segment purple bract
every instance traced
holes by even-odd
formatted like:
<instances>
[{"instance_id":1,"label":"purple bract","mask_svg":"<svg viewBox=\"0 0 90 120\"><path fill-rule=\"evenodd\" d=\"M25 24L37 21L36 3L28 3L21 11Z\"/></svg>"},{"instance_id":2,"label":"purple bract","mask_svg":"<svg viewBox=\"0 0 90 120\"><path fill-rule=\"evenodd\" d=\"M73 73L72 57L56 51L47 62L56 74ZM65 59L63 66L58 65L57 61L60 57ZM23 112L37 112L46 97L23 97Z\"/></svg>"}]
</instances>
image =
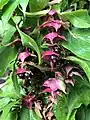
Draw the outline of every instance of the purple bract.
<instances>
[{"instance_id":1,"label":"purple bract","mask_svg":"<svg viewBox=\"0 0 90 120\"><path fill-rule=\"evenodd\" d=\"M45 61L51 61L53 55L54 56L58 57L60 55L52 51L48 50L44 52L42 54L42 59Z\"/></svg>"},{"instance_id":2,"label":"purple bract","mask_svg":"<svg viewBox=\"0 0 90 120\"><path fill-rule=\"evenodd\" d=\"M49 41L50 40L53 45L53 41L55 44L55 42L59 42L58 41L63 39L64 41L65 39L65 37L63 36L58 35L58 33L54 32L50 32L52 33L48 33L48 34L44 36L45 41Z\"/></svg>"},{"instance_id":3,"label":"purple bract","mask_svg":"<svg viewBox=\"0 0 90 120\"><path fill-rule=\"evenodd\" d=\"M18 57L18 61L19 60L22 62L24 62L25 59L31 55L28 51L23 52L19 53Z\"/></svg>"},{"instance_id":4,"label":"purple bract","mask_svg":"<svg viewBox=\"0 0 90 120\"><path fill-rule=\"evenodd\" d=\"M16 72L16 74L22 74L28 71L23 68L18 68Z\"/></svg>"},{"instance_id":5,"label":"purple bract","mask_svg":"<svg viewBox=\"0 0 90 120\"><path fill-rule=\"evenodd\" d=\"M42 28L49 27L53 27L56 31L56 33L61 26L62 26L63 22L60 20L55 20L51 19L43 23L40 27Z\"/></svg>"},{"instance_id":6,"label":"purple bract","mask_svg":"<svg viewBox=\"0 0 90 120\"><path fill-rule=\"evenodd\" d=\"M64 82L61 80L54 78L50 78L44 82L43 86L47 88L44 89L44 92L48 92L52 94L52 95L56 94L57 90L59 90L65 93L67 93L65 91L66 87Z\"/></svg>"},{"instance_id":7,"label":"purple bract","mask_svg":"<svg viewBox=\"0 0 90 120\"><path fill-rule=\"evenodd\" d=\"M57 12L54 10L50 10L48 14L52 16Z\"/></svg>"}]
</instances>

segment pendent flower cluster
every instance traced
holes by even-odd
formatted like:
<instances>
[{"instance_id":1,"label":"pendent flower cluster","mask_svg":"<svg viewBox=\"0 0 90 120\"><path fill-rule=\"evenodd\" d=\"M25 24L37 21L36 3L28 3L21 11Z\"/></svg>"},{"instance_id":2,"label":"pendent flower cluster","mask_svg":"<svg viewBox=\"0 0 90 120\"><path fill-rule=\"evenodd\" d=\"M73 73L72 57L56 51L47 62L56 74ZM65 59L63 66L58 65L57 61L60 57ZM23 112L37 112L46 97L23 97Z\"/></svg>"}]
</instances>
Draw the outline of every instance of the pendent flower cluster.
<instances>
[{"instance_id":1,"label":"pendent flower cluster","mask_svg":"<svg viewBox=\"0 0 90 120\"><path fill-rule=\"evenodd\" d=\"M51 71L53 71L53 70L55 66L54 66L57 61L58 57L59 57L58 44L59 41L66 40L66 38L65 37L61 35L60 30L62 31L63 27L65 24L62 20L54 19L54 14L55 16L56 12L55 10L51 10L48 14L47 22L46 20L41 26L40 25L41 29L47 28L48 29L48 33L43 37L45 38L43 38L45 43L47 44L49 49L43 52L42 54L42 58L44 62L49 62L50 63Z\"/></svg>"},{"instance_id":2,"label":"pendent flower cluster","mask_svg":"<svg viewBox=\"0 0 90 120\"><path fill-rule=\"evenodd\" d=\"M48 33L44 36L43 40L46 45L47 43L48 49L42 53L42 58L45 63L49 63L50 64L51 72L53 72L56 67L58 59L61 57L60 54L60 52L59 45L61 41L66 40L66 39L62 34L63 29L65 29L66 23L59 19L55 10L50 10L50 12L48 14L47 20L39 27L42 29L47 29ZM59 95L63 92L64 93L66 93L66 87L64 79L62 73L58 71L55 71L55 76L54 78L50 78L44 82L43 86L45 87L44 93L45 92L51 93L51 96L52 97L48 96L53 99L50 99L54 101L54 97L55 99L58 93Z\"/></svg>"},{"instance_id":3,"label":"pendent flower cluster","mask_svg":"<svg viewBox=\"0 0 90 120\"><path fill-rule=\"evenodd\" d=\"M37 112L39 112L39 116L40 114L41 116L40 111L43 111L42 110L44 103L41 103L47 93L48 98L47 101L57 104L57 95L62 96L62 95L67 93L67 84L72 84L70 85L74 86L75 80L73 79L73 75L77 75L80 76L79 71L78 73L78 68L74 66L67 62L65 63L66 60L62 58L65 57L63 53L62 55L63 48L64 49L60 43L64 41L67 42L66 39L66 38L63 34L63 33L69 26L68 22L66 22L59 18L59 17L56 11L51 9L45 18L45 21L39 27L41 32L44 30L46 30L44 34L43 40L43 44L47 45L48 47L45 49L43 49L42 55L41 57L43 62L42 65L37 65L35 59L36 61L37 57L35 53L31 50L25 47L18 55L18 59L17 57L19 64L16 73L19 77L21 79L23 79L23 86L26 92L26 96L23 96L22 99L22 104L30 109L32 109L34 105L36 113ZM46 70L47 71L49 72L47 76L46 74ZM44 65L45 69L43 67ZM43 71L44 69L44 72ZM43 75L44 74L44 77ZM50 74L52 75L49 75Z\"/></svg>"}]
</instances>

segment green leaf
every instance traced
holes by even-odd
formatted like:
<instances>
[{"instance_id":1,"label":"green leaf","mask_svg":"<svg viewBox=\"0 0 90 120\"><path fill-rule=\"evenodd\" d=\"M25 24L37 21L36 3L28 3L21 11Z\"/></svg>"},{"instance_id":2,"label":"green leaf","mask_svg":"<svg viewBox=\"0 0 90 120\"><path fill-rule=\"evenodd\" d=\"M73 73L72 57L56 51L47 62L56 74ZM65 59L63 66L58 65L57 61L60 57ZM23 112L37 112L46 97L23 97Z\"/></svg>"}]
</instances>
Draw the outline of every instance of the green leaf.
<instances>
[{"instance_id":1,"label":"green leaf","mask_svg":"<svg viewBox=\"0 0 90 120\"><path fill-rule=\"evenodd\" d=\"M8 0L0 0L0 9L2 9L4 5L5 5L10 1Z\"/></svg>"},{"instance_id":2,"label":"green leaf","mask_svg":"<svg viewBox=\"0 0 90 120\"><path fill-rule=\"evenodd\" d=\"M71 12L64 12L60 13L60 14L62 18L67 20L71 22L75 27L80 28L89 28L90 26L90 16L88 15L88 11L86 10L80 9L82 10L79 10Z\"/></svg>"},{"instance_id":3,"label":"green leaf","mask_svg":"<svg viewBox=\"0 0 90 120\"><path fill-rule=\"evenodd\" d=\"M47 6L49 1L50 0L30 0L29 4L30 8L30 12L36 12L41 10Z\"/></svg>"},{"instance_id":4,"label":"green leaf","mask_svg":"<svg viewBox=\"0 0 90 120\"><path fill-rule=\"evenodd\" d=\"M90 120L90 108L88 109L87 109L85 117L85 120Z\"/></svg>"},{"instance_id":5,"label":"green leaf","mask_svg":"<svg viewBox=\"0 0 90 120\"><path fill-rule=\"evenodd\" d=\"M12 74L12 79L15 90L18 95L20 95L20 87L18 81L16 73L15 75L15 70Z\"/></svg>"},{"instance_id":6,"label":"green leaf","mask_svg":"<svg viewBox=\"0 0 90 120\"><path fill-rule=\"evenodd\" d=\"M54 111L55 115L57 120L76 120L74 118L76 111L76 109L80 107L82 103L83 104L84 104L88 105L90 102L90 88L88 88L83 85L84 86L80 87L75 86L75 87L71 89L70 93L66 96L64 96L60 97L59 102L57 106L55 106Z\"/></svg>"},{"instance_id":7,"label":"green leaf","mask_svg":"<svg viewBox=\"0 0 90 120\"><path fill-rule=\"evenodd\" d=\"M10 98L6 97L7 98L0 98L0 111L10 102Z\"/></svg>"},{"instance_id":8,"label":"green leaf","mask_svg":"<svg viewBox=\"0 0 90 120\"><path fill-rule=\"evenodd\" d=\"M12 41L11 40L11 39L13 35L16 30L16 28L10 24L6 24L6 25L3 30L3 23L0 19L0 41L2 41L1 45L2 44L5 45L6 44Z\"/></svg>"},{"instance_id":9,"label":"green leaf","mask_svg":"<svg viewBox=\"0 0 90 120\"><path fill-rule=\"evenodd\" d=\"M29 2L29 0L20 0L20 4L22 8L24 13L25 13L27 6Z\"/></svg>"},{"instance_id":10,"label":"green leaf","mask_svg":"<svg viewBox=\"0 0 90 120\"><path fill-rule=\"evenodd\" d=\"M19 4L19 0L14 0L4 12L2 16L3 26L4 27L5 27L12 15L14 11L18 5Z\"/></svg>"},{"instance_id":11,"label":"green leaf","mask_svg":"<svg viewBox=\"0 0 90 120\"><path fill-rule=\"evenodd\" d=\"M85 61L76 57L70 56L68 57L67 58L67 59L72 61L80 65L86 74L89 80L90 83L90 66L87 61Z\"/></svg>"},{"instance_id":12,"label":"green leaf","mask_svg":"<svg viewBox=\"0 0 90 120\"><path fill-rule=\"evenodd\" d=\"M23 107L20 112L20 120L40 120L40 118L35 114L33 110L29 110L28 108Z\"/></svg>"},{"instance_id":13,"label":"green leaf","mask_svg":"<svg viewBox=\"0 0 90 120\"><path fill-rule=\"evenodd\" d=\"M17 93L13 84L12 78L11 74L9 79L8 77L8 81L7 79L5 86L3 86L0 90L0 97L7 97L15 99L19 99L21 96Z\"/></svg>"},{"instance_id":14,"label":"green leaf","mask_svg":"<svg viewBox=\"0 0 90 120\"><path fill-rule=\"evenodd\" d=\"M90 120L90 107L86 106L84 106L82 105L78 110L76 114L76 120Z\"/></svg>"},{"instance_id":15,"label":"green leaf","mask_svg":"<svg viewBox=\"0 0 90 120\"><path fill-rule=\"evenodd\" d=\"M20 103L17 101L13 101L15 102L11 102L7 105L5 107L3 110L3 112L1 116L1 120L7 120L7 117L11 109L14 105Z\"/></svg>"},{"instance_id":16,"label":"green leaf","mask_svg":"<svg viewBox=\"0 0 90 120\"><path fill-rule=\"evenodd\" d=\"M16 28L9 24L7 24L4 31L2 42L1 44L5 45L11 42L12 40L11 39L14 34L16 30Z\"/></svg>"},{"instance_id":17,"label":"green leaf","mask_svg":"<svg viewBox=\"0 0 90 120\"><path fill-rule=\"evenodd\" d=\"M22 17L23 16L13 16L12 19L16 25L17 24L20 22L20 21Z\"/></svg>"},{"instance_id":18,"label":"green leaf","mask_svg":"<svg viewBox=\"0 0 90 120\"><path fill-rule=\"evenodd\" d=\"M32 120L42 120L38 117L40 116L37 116L35 112L33 110L29 110L30 118Z\"/></svg>"},{"instance_id":19,"label":"green leaf","mask_svg":"<svg viewBox=\"0 0 90 120\"><path fill-rule=\"evenodd\" d=\"M73 110L75 111L71 114L70 119L71 120L76 120L75 117L77 110Z\"/></svg>"},{"instance_id":20,"label":"green leaf","mask_svg":"<svg viewBox=\"0 0 90 120\"><path fill-rule=\"evenodd\" d=\"M23 107L20 112L20 117L19 115L20 119L21 120L30 120L29 109L24 107Z\"/></svg>"},{"instance_id":21,"label":"green leaf","mask_svg":"<svg viewBox=\"0 0 90 120\"><path fill-rule=\"evenodd\" d=\"M60 2L60 8L63 12L64 10L67 6L68 5L68 1L66 0L64 0Z\"/></svg>"},{"instance_id":22,"label":"green leaf","mask_svg":"<svg viewBox=\"0 0 90 120\"><path fill-rule=\"evenodd\" d=\"M77 56L83 59L88 60L90 61L90 30L88 29L72 29L71 34L69 32L67 38L67 42L63 42L62 44L64 47L72 52Z\"/></svg>"},{"instance_id":23,"label":"green leaf","mask_svg":"<svg viewBox=\"0 0 90 120\"><path fill-rule=\"evenodd\" d=\"M37 52L39 63L40 65L41 61L41 55L40 50L37 44L34 39L33 39L29 36L23 32L17 27L17 29L21 37L22 43L23 45L29 47Z\"/></svg>"},{"instance_id":24,"label":"green leaf","mask_svg":"<svg viewBox=\"0 0 90 120\"><path fill-rule=\"evenodd\" d=\"M2 41L3 35L3 30L2 21L0 19L0 41Z\"/></svg>"},{"instance_id":25,"label":"green leaf","mask_svg":"<svg viewBox=\"0 0 90 120\"><path fill-rule=\"evenodd\" d=\"M25 15L29 17L41 17L46 15L50 10L48 9L49 10L44 10L36 12L25 12ZM23 12L22 9L21 11Z\"/></svg>"},{"instance_id":26,"label":"green leaf","mask_svg":"<svg viewBox=\"0 0 90 120\"><path fill-rule=\"evenodd\" d=\"M17 112L13 111L15 112L9 112L9 113L6 120L17 120L18 119L18 115Z\"/></svg>"},{"instance_id":27,"label":"green leaf","mask_svg":"<svg viewBox=\"0 0 90 120\"><path fill-rule=\"evenodd\" d=\"M17 55L17 50L14 46L12 47L13 46L5 47L1 46L0 49L0 76L2 76L5 72L9 66L12 61L14 61Z\"/></svg>"},{"instance_id":28,"label":"green leaf","mask_svg":"<svg viewBox=\"0 0 90 120\"><path fill-rule=\"evenodd\" d=\"M85 109L82 105L77 111L76 116L76 120L85 120Z\"/></svg>"},{"instance_id":29,"label":"green leaf","mask_svg":"<svg viewBox=\"0 0 90 120\"><path fill-rule=\"evenodd\" d=\"M69 120L67 119L66 119L68 112L67 104L67 100L65 96L62 97L61 96L57 105L54 105L54 113L56 117L57 120Z\"/></svg>"}]
</instances>

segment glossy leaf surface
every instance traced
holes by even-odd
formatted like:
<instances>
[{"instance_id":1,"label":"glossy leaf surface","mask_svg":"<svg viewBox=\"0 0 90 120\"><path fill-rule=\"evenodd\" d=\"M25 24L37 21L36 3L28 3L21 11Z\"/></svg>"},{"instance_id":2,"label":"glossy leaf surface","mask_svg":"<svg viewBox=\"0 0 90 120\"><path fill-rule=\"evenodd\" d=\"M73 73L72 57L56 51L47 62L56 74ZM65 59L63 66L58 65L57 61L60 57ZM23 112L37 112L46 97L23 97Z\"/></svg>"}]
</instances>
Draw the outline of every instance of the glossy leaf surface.
<instances>
[{"instance_id":1,"label":"glossy leaf surface","mask_svg":"<svg viewBox=\"0 0 90 120\"><path fill-rule=\"evenodd\" d=\"M17 55L17 49L16 48L11 46L7 47L5 47L1 46L0 49L0 62L1 60L0 65L0 76L2 76L10 65L11 62L14 61Z\"/></svg>"},{"instance_id":2,"label":"glossy leaf surface","mask_svg":"<svg viewBox=\"0 0 90 120\"><path fill-rule=\"evenodd\" d=\"M68 12L62 12L61 15L63 18L71 22L75 27L80 28L90 28L90 16L88 15L88 11L86 10L76 10L78 11Z\"/></svg>"},{"instance_id":3,"label":"glossy leaf surface","mask_svg":"<svg viewBox=\"0 0 90 120\"><path fill-rule=\"evenodd\" d=\"M46 7L46 5L48 5L49 0L30 0L30 4L29 2L30 6L30 11L33 12L39 11Z\"/></svg>"},{"instance_id":4,"label":"glossy leaf surface","mask_svg":"<svg viewBox=\"0 0 90 120\"><path fill-rule=\"evenodd\" d=\"M62 44L62 45L73 53L79 57L83 59L88 60L90 61L90 30L89 29L85 30L87 29L72 29L71 33L68 33L67 40L67 42L63 43Z\"/></svg>"},{"instance_id":5,"label":"glossy leaf surface","mask_svg":"<svg viewBox=\"0 0 90 120\"><path fill-rule=\"evenodd\" d=\"M40 50L37 44L34 39L33 39L29 36L23 32L17 27L19 33L21 37L21 40L23 45L31 48L35 51L36 51L38 55L39 65L41 62L41 55Z\"/></svg>"}]
</instances>

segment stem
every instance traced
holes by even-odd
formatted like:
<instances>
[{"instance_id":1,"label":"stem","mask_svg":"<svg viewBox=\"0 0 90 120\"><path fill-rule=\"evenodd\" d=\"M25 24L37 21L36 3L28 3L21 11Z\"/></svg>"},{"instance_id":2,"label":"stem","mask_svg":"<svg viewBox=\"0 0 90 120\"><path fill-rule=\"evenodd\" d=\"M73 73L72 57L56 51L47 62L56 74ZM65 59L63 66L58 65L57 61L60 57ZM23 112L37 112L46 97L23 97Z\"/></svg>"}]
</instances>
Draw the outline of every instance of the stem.
<instances>
[{"instance_id":1,"label":"stem","mask_svg":"<svg viewBox=\"0 0 90 120\"><path fill-rule=\"evenodd\" d=\"M33 62L29 61L31 62L25 62L24 61L23 66L28 65L35 67L39 69L41 69L39 70L43 72L46 71L51 71L51 68L46 67L37 65ZM53 72L54 71L58 68L53 68Z\"/></svg>"}]
</instances>

